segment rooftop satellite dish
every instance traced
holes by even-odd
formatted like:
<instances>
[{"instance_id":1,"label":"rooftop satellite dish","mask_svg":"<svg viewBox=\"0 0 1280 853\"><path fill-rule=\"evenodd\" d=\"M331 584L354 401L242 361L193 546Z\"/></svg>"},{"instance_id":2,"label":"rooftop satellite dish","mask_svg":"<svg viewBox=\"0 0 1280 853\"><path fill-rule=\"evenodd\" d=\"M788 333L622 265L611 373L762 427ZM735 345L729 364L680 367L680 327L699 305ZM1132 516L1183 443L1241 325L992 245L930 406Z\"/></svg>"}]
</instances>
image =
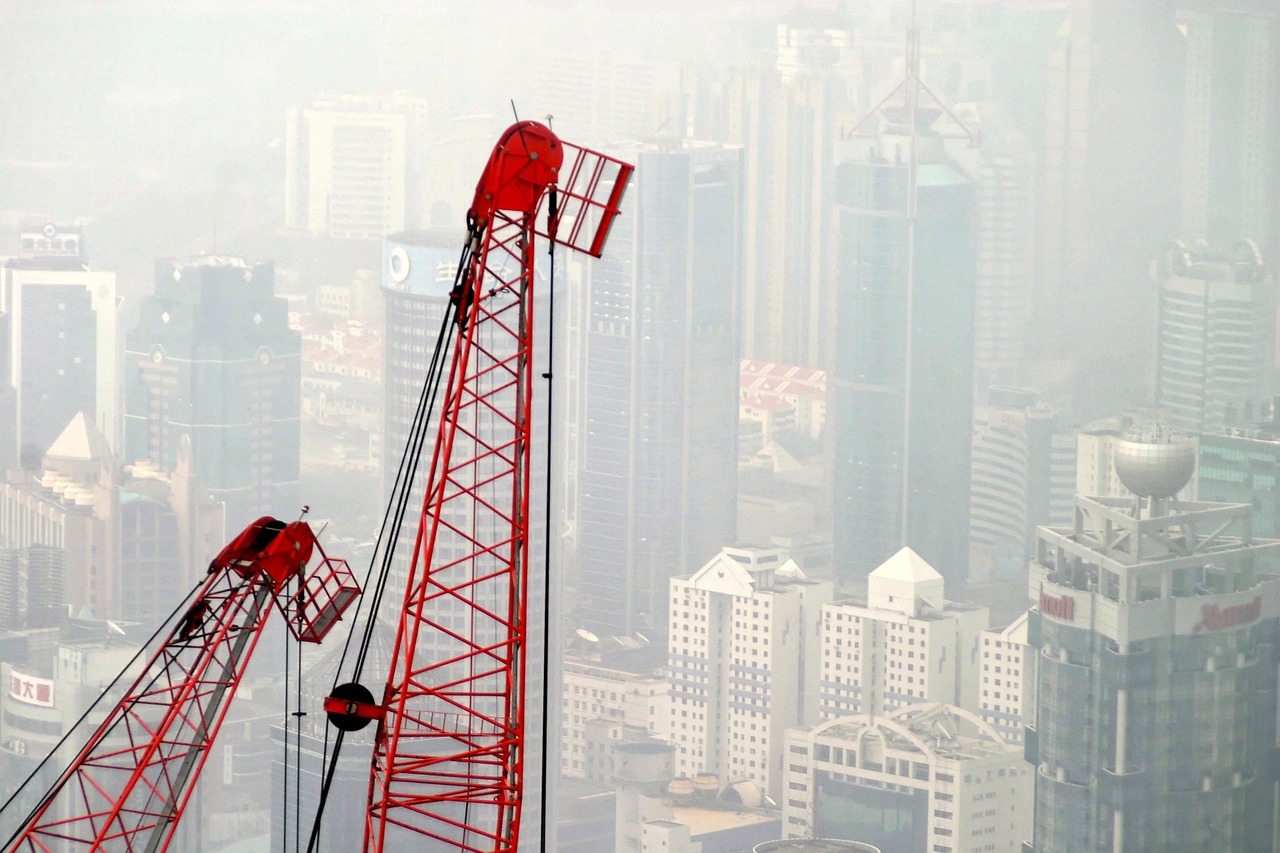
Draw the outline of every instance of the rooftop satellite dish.
<instances>
[{"instance_id":1,"label":"rooftop satellite dish","mask_svg":"<svg viewBox=\"0 0 1280 853\"><path fill-rule=\"evenodd\" d=\"M106 625L109 632L123 637L127 636L127 632L120 626L114 622L106 619Z\"/></svg>"},{"instance_id":2,"label":"rooftop satellite dish","mask_svg":"<svg viewBox=\"0 0 1280 853\"><path fill-rule=\"evenodd\" d=\"M634 632L634 636L643 643L647 644L651 644L651 641L643 634L637 631L638 632Z\"/></svg>"},{"instance_id":3,"label":"rooftop satellite dish","mask_svg":"<svg viewBox=\"0 0 1280 853\"><path fill-rule=\"evenodd\" d=\"M576 634L585 641L592 643L598 643L599 639L595 634L585 629L580 628L576 630Z\"/></svg>"}]
</instances>

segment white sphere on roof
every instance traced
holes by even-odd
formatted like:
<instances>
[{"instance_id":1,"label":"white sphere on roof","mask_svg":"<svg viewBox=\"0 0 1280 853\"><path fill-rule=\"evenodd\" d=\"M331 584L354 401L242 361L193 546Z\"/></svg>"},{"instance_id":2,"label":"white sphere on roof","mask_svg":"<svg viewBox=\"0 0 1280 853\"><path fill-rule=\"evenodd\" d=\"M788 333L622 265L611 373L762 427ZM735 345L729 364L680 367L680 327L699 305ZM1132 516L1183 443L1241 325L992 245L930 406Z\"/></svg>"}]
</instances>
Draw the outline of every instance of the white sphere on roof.
<instances>
[{"instance_id":1,"label":"white sphere on roof","mask_svg":"<svg viewBox=\"0 0 1280 853\"><path fill-rule=\"evenodd\" d=\"M1163 498L1171 497L1184 488L1190 480L1196 465L1196 444L1191 438L1161 422L1150 422L1129 428L1115 445L1114 462L1116 472L1123 484L1135 494L1146 497Z\"/></svg>"}]
</instances>

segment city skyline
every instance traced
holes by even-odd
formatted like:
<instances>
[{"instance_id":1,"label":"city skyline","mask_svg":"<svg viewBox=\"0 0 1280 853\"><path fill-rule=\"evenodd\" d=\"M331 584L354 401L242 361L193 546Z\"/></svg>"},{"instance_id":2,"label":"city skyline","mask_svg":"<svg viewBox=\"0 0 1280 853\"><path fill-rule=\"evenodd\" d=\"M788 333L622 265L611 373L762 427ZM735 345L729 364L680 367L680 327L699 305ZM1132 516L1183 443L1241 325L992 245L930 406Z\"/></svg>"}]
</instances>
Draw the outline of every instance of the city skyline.
<instances>
[{"instance_id":1,"label":"city skyline","mask_svg":"<svg viewBox=\"0 0 1280 853\"><path fill-rule=\"evenodd\" d=\"M144 3L118 7L68 0L49 10L18 0L11 49L0 63L0 580L0 801L79 715L96 682L161 622L230 537L257 516L307 520L360 575L388 554L382 520L412 427L436 333L467 300L453 289L475 183L500 132L520 118L637 166L601 258L538 247L534 291L527 644L530 709L522 845L545 828L555 851L707 853L832 833L901 853L1173 849L1194 839L1269 851L1280 817L1264 788L1274 783L1276 678L1242 679L1273 648L1280 527L1280 313L1273 259L1280 250L1280 12L1262 0L747 0L633 7L605 0L462 4ZM314 808L277 791L289 776L319 786L323 699L338 668L275 637L257 656L220 775L211 768L175 851L282 851ZM394 636L423 489L415 483L381 611L385 646ZM463 610L432 603L441 633L417 644L424 659L480 637ZM537 809L545 759L550 813ZM507 500L476 488L486 509Z\"/></svg>"}]
</instances>

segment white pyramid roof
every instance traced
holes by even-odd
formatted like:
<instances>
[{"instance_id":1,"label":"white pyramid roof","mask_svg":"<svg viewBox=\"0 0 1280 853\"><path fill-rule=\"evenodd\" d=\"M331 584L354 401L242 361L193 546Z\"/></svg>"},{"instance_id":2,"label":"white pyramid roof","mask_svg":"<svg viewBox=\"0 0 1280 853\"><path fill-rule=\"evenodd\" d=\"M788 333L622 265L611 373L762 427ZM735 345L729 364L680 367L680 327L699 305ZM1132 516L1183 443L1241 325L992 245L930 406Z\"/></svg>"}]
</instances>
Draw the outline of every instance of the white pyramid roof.
<instances>
[{"instance_id":1,"label":"white pyramid roof","mask_svg":"<svg viewBox=\"0 0 1280 853\"><path fill-rule=\"evenodd\" d=\"M915 583L942 580L942 576L927 562L909 547L904 547L871 573L870 577L910 582Z\"/></svg>"},{"instance_id":2,"label":"white pyramid roof","mask_svg":"<svg viewBox=\"0 0 1280 853\"><path fill-rule=\"evenodd\" d=\"M110 455L109 446L104 436L82 410L71 421L45 453L46 457L62 460L89 461L99 460Z\"/></svg>"}]
</instances>

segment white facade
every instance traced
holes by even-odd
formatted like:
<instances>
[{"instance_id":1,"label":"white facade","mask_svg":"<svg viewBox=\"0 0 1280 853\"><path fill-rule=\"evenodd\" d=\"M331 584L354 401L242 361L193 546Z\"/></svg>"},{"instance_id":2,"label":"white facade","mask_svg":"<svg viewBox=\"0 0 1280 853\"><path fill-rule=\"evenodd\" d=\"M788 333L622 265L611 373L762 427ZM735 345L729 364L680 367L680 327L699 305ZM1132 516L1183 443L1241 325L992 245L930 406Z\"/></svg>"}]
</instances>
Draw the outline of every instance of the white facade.
<instances>
[{"instance_id":1,"label":"white facade","mask_svg":"<svg viewBox=\"0 0 1280 853\"><path fill-rule=\"evenodd\" d=\"M727 781L751 780L775 798L781 786L782 742L786 728L818 720L818 673L821 608L833 598L830 581L812 581L777 548L725 548L694 575L670 581L669 621L670 714L665 736L676 746L675 767L678 775L714 774Z\"/></svg>"},{"instance_id":2,"label":"white facade","mask_svg":"<svg viewBox=\"0 0 1280 853\"><path fill-rule=\"evenodd\" d=\"M1022 743L1024 738L1023 722L1034 720L1034 697L1036 652L1027 645L1027 614L1023 613L1006 628L983 631L981 635L981 659L979 717L998 731L1007 742L1014 744Z\"/></svg>"},{"instance_id":3,"label":"white facade","mask_svg":"<svg viewBox=\"0 0 1280 853\"><path fill-rule=\"evenodd\" d=\"M794 838L831 835L834 826L845 832L863 832L858 837L885 849L931 851L935 853L1016 853L1031 836L1033 813L1032 769L1017 746L1005 743L996 731L965 710L942 704L906 707L884 717L870 715L850 716L787 732L787 793L783 804L784 836ZM903 810L909 811L914 844L924 839L924 846L904 847L897 837L878 838L875 833L901 824ZM875 812L897 794L892 821L881 821Z\"/></svg>"},{"instance_id":4,"label":"white facade","mask_svg":"<svg viewBox=\"0 0 1280 853\"><path fill-rule=\"evenodd\" d=\"M869 575L867 599L836 602L823 607L821 659L821 709L824 719L862 713L884 714L907 705L923 702L947 702L975 711L978 706L978 662L980 634L988 626L988 609L945 601L943 577L912 550L905 547Z\"/></svg>"},{"instance_id":5,"label":"white facade","mask_svg":"<svg viewBox=\"0 0 1280 853\"><path fill-rule=\"evenodd\" d=\"M564 663L562 671L561 749L561 774L567 777L606 781L605 774L593 771L593 765L601 765L600 761L593 762L592 748L592 723L602 723L608 737L616 738L625 730L648 733L663 728L667 721L658 717L666 711L667 680L656 673L633 673L570 657Z\"/></svg>"},{"instance_id":6,"label":"white facade","mask_svg":"<svg viewBox=\"0 0 1280 853\"><path fill-rule=\"evenodd\" d=\"M84 268L40 268L38 260L34 265L10 264L0 270L0 315L8 312L10 329L8 357L9 375L0 378L0 387L10 383L17 391L18 446L34 440L42 453L53 436L25 436L23 426L40 415L23 411L27 408L65 407L68 402L88 412L113 450L121 450L123 401L122 364L123 341L118 316L119 303L115 273ZM67 351L62 328L50 328L49 317L52 312L79 335L83 326L70 316L84 310L84 305L72 304L86 298L95 334L92 349L94 376L93 399L69 401L55 399L61 389L56 381L44 389L23 388L33 375L45 372L52 360L57 366L59 380L79 370L83 359ZM58 429L75 414L75 408L68 410ZM39 352L41 365L25 363ZM42 316L34 319L25 316L33 309ZM82 340L73 342L78 347L86 342Z\"/></svg>"},{"instance_id":7,"label":"white facade","mask_svg":"<svg viewBox=\"0 0 1280 853\"><path fill-rule=\"evenodd\" d=\"M366 239L377 238L424 225L425 192L422 179L425 157L426 100L401 92L379 98L348 96L318 98L308 107L291 107L288 113L286 164L286 226L332 237Z\"/></svg>"}]
</instances>

